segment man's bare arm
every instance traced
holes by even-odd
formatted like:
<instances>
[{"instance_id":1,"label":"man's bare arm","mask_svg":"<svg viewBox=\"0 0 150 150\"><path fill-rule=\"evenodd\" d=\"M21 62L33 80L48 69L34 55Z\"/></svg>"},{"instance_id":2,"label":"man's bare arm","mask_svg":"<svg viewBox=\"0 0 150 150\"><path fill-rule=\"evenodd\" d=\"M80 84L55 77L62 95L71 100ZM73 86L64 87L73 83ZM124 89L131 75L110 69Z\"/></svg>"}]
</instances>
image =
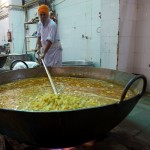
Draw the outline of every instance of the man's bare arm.
<instances>
[{"instance_id":1,"label":"man's bare arm","mask_svg":"<svg viewBox=\"0 0 150 150\"><path fill-rule=\"evenodd\" d=\"M38 37L36 45L36 51L38 51L42 46L41 41L41 37Z\"/></svg>"},{"instance_id":2,"label":"man's bare arm","mask_svg":"<svg viewBox=\"0 0 150 150\"><path fill-rule=\"evenodd\" d=\"M52 44L53 43L49 40L47 40L45 48L43 52L44 57L45 55L50 48Z\"/></svg>"}]
</instances>

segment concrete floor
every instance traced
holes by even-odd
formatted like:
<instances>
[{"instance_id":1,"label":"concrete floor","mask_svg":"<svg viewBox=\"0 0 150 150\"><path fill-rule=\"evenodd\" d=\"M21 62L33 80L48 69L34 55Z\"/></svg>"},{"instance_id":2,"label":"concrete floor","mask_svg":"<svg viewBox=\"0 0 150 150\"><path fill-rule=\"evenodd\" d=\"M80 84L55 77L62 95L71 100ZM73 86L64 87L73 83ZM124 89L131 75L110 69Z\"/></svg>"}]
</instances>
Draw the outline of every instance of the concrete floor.
<instances>
[{"instance_id":1,"label":"concrete floor","mask_svg":"<svg viewBox=\"0 0 150 150\"><path fill-rule=\"evenodd\" d=\"M110 132L110 137L117 143L125 147L123 150L126 148L126 149L137 150L150 150L150 93L146 93L140 100L138 103L129 115L115 128ZM113 150L117 150L117 148Z\"/></svg>"},{"instance_id":2,"label":"concrete floor","mask_svg":"<svg viewBox=\"0 0 150 150\"><path fill-rule=\"evenodd\" d=\"M130 114L126 118L123 122L120 123L117 127L112 130L104 140L100 141L96 141L94 145L90 147L86 148L88 147L79 146L78 148L75 148L75 150L120 150L150 150L150 93L146 93L141 99ZM2 144L6 143L12 147L13 147L12 150L35 150L35 148L28 147L28 146L23 144L19 144L18 142L11 140L9 138ZM6 145L5 145L2 150L7 150ZM0 140L0 148L2 143ZM2 137L1 135L0 138Z\"/></svg>"}]
</instances>

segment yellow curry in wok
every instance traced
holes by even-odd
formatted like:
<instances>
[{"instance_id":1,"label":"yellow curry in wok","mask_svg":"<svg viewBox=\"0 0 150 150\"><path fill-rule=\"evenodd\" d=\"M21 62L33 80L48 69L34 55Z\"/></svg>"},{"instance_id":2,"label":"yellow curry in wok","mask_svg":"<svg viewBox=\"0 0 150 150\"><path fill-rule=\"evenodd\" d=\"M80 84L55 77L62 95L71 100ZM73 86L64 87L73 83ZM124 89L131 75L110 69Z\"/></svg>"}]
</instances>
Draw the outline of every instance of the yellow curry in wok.
<instances>
[{"instance_id":1,"label":"yellow curry in wok","mask_svg":"<svg viewBox=\"0 0 150 150\"><path fill-rule=\"evenodd\" d=\"M58 91L59 95L54 95L50 84L48 79L45 77L41 77L43 78L31 78L17 81L3 85L0 85L0 108L15 109L20 110L37 111L41 111L64 110L72 110L82 108L86 108L111 104L119 101L124 88L122 86L104 81L92 79L84 78L59 77L53 77L53 80L55 84ZM132 97L135 94L131 91L130 90L127 94L126 98Z\"/></svg>"}]
</instances>

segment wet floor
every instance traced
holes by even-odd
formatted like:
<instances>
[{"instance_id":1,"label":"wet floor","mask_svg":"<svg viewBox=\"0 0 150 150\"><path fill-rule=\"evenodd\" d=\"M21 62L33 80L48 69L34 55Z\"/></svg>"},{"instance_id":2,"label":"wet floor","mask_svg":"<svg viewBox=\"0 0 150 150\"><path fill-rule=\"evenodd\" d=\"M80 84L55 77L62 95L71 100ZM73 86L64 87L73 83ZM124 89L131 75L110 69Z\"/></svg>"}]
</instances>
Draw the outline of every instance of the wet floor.
<instances>
[{"instance_id":1,"label":"wet floor","mask_svg":"<svg viewBox=\"0 0 150 150\"><path fill-rule=\"evenodd\" d=\"M127 150L150 150L150 93L146 93L144 97L143 97L124 121L122 122L115 128L110 132L104 140L100 141L95 141L95 144L91 146L86 147L88 146L83 145L76 148L74 149L79 150ZM16 141L11 140L13 139L7 138L3 138L3 136L0 136L0 150L37 150L37 149L29 147L29 146L22 144L20 144Z\"/></svg>"}]
</instances>

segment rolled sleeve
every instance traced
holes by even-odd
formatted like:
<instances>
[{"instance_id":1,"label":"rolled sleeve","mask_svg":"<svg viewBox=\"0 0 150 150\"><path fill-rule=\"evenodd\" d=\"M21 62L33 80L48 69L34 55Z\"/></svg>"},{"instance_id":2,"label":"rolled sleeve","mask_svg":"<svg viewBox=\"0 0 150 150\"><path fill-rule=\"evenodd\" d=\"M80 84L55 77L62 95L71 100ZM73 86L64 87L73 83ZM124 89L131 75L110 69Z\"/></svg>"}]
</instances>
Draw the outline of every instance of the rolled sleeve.
<instances>
[{"instance_id":1,"label":"rolled sleeve","mask_svg":"<svg viewBox=\"0 0 150 150\"><path fill-rule=\"evenodd\" d=\"M48 35L47 40L51 41L53 43L55 40L57 29L56 25L52 25L50 28Z\"/></svg>"}]
</instances>

